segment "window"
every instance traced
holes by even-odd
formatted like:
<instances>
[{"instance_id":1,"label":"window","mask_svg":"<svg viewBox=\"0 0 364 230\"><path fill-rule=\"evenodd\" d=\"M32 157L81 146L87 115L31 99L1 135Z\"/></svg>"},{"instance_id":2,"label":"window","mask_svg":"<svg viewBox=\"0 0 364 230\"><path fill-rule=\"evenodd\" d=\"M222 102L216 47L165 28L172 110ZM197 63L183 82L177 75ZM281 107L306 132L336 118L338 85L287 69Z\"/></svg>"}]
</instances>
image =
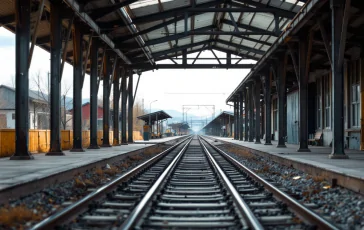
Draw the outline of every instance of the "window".
<instances>
[{"instance_id":1,"label":"window","mask_svg":"<svg viewBox=\"0 0 364 230\"><path fill-rule=\"evenodd\" d=\"M351 127L358 128L360 125L360 87L359 76L360 70L361 69L357 68L361 66L356 62L352 62L350 66L352 71L349 71L351 83L351 88L349 88L351 91L350 95L351 109L350 113L351 117L350 121Z\"/></svg>"},{"instance_id":2,"label":"window","mask_svg":"<svg viewBox=\"0 0 364 230\"><path fill-rule=\"evenodd\" d=\"M278 120L278 116L277 103L277 99L274 99L273 102L273 131L279 130L278 129L278 123L277 125Z\"/></svg>"},{"instance_id":3,"label":"window","mask_svg":"<svg viewBox=\"0 0 364 230\"><path fill-rule=\"evenodd\" d=\"M317 80L317 91L316 98L317 108L317 112L316 116L317 126L316 124L317 129L322 129L322 93L322 80L321 78Z\"/></svg>"},{"instance_id":4,"label":"window","mask_svg":"<svg viewBox=\"0 0 364 230\"><path fill-rule=\"evenodd\" d=\"M326 128L330 128L331 126L331 98L330 75L324 77L324 91L325 99L324 97L325 103L325 126Z\"/></svg>"},{"instance_id":5,"label":"window","mask_svg":"<svg viewBox=\"0 0 364 230\"><path fill-rule=\"evenodd\" d=\"M12 120L15 120L15 113L12 113Z\"/></svg>"}]
</instances>

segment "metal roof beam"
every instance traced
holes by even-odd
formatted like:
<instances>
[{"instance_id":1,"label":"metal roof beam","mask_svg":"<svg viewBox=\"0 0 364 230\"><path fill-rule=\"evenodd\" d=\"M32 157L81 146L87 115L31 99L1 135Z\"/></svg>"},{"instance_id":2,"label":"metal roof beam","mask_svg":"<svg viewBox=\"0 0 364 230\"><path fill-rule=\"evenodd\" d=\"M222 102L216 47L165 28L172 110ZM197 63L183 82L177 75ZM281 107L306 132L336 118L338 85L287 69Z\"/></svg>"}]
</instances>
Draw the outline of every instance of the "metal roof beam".
<instances>
[{"instance_id":1,"label":"metal roof beam","mask_svg":"<svg viewBox=\"0 0 364 230\"><path fill-rule=\"evenodd\" d=\"M62 1L66 2L69 7L76 13L79 18L83 21L98 35L100 40L101 40L108 45L108 47L116 53L117 53L120 58L122 58L125 63L130 64L130 61L119 49L115 48L115 45L113 41L106 35L102 33L101 29L89 15L80 11L80 6L76 1L72 0L64 0Z\"/></svg>"},{"instance_id":2,"label":"metal roof beam","mask_svg":"<svg viewBox=\"0 0 364 230\"><path fill-rule=\"evenodd\" d=\"M235 1L244 4L248 4L248 5L263 9L264 8L268 9L272 9L276 10L276 13L280 15L279 16L287 18L292 19L295 17L296 13L291 11L282 9L272 6L267 5L263 3L251 0L233 0Z\"/></svg>"},{"instance_id":3,"label":"metal roof beam","mask_svg":"<svg viewBox=\"0 0 364 230\"><path fill-rule=\"evenodd\" d=\"M253 68L255 64L236 64L238 65L232 64L158 64L154 65L148 64L134 64L130 65L126 65L130 68L135 69L230 69L249 69Z\"/></svg>"},{"instance_id":4,"label":"metal roof beam","mask_svg":"<svg viewBox=\"0 0 364 230\"><path fill-rule=\"evenodd\" d=\"M259 58L248 54L244 54L239 52L226 49L222 48L223 47L212 46L211 48L221 52L229 53L233 55L243 57L249 59L255 60L258 61L259 59Z\"/></svg>"},{"instance_id":5,"label":"metal roof beam","mask_svg":"<svg viewBox=\"0 0 364 230\"><path fill-rule=\"evenodd\" d=\"M96 9L88 10L87 13L95 20L96 20L106 15L118 10L123 7L127 6L133 3L139 1L137 0L126 0L119 3L110 5L109 6L94 8Z\"/></svg>"},{"instance_id":6,"label":"metal roof beam","mask_svg":"<svg viewBox=\"0 0 364 230\"><path fill-rule=\"evenodd\" d=\"M186 7L176 8L157 13L147 15L138 17L132 19L133 23L139 24L140 23L147 23L153 21L182 16L184 17L184 13L191 9L192 9L190 5ZM196 5L194 9L213 7L217 5L221 4L225 1L223 0L216 0L218 1L213 1L201 4ZM196 13L191 13L189 16L205 13L203 12L194 12Z\"/></svg>"},{"instance_id":7,"label":"metal roof beam","mask_svg":"<svg viewBox=\"0 0 364 230\"><path fill-rule=\"evenodd\" d=\"M168 49L163 51L155 52L157 53L152 53L153 58L157 58L161 56L167 55L173 53L184 50L185 49L194 48L192 47L203 45L211 42L213 40L205 40L203 41L202 41L195 43L185 45L173 48L174 49Z\"/></svg>"},{"instance_id":8,"label":"metal roof beam","mask_svg":"<svg viewBox=\"0 0 364 230\"><path fill-rule=\"evenodd\" d=\"M145 45L147 46L154 45L170 41L175 41L173 40L184 38L189 36L190 35L186 35L185 32L181 32L183 33L179 33L163 37L154 39L147 41L145 41ZM215 28L215 26L211 25L209 26L208 26L196 29L195 31L207 31Z\"/></svg>"},{"instance_id":9,"label":"metal roof beam","mask_svg":"<svg viewBox=\"0 0 364 230\"><path fill-rule=\"evenodd\" d=\"M216 42L226 45L231 46L235 48L244 50L250 52L256 53L257 54L264 55L265 52L261 50L256 49L251 47L249 47L242 45L234 43L231 43L227 41L219 39L216 39Z\"/></svg>"},{"instance_id":10,"label":"metal roof beam","mask_svg":"<svg viewBox=\"0 0 364 230\"><path fill-rule=\"evenodd\" d=\"M265 34L263 35L268 35L277 37L277 34L275 32L269 31L268 31L265 29L260 28L252 26L239 23L236 23L236 25L240 28L248 30L253 32L260 33ZM222 23L227 24L233 26L234 26L234 23L231 21L223 18ZM280 31L279 31L280 33L282 32Z\"/></svg>"}]
</instances>

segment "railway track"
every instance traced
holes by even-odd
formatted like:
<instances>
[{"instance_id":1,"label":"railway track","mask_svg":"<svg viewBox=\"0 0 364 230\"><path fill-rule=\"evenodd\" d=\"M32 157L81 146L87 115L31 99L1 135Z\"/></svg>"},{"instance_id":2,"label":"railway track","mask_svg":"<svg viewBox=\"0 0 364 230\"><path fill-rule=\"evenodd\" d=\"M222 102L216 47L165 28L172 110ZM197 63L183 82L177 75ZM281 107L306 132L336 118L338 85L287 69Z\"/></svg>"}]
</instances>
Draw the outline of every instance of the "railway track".
<instances>
[{"instance_id":1,"label":"railway track","mask_svg":"<svg viewBox=\"0 0 364 230\"><path fill-rule=\"evenodd\" d=\"M74 204L65 211L57 213L38 224L32 229L49 229L58 226L68 229L167 229L297 229L336 229L336 227L297 202L276 187L277 185L270 183L259 177L219 149L209 143L201 137L193 137L185 140L179 144L174 146L140 166L127 176L123 176L110 183L113 188L106 186L99 195L89 198L87 203L80 201ZM78 207L82 203L84 207Z\"/></svg>"}]
</instances>

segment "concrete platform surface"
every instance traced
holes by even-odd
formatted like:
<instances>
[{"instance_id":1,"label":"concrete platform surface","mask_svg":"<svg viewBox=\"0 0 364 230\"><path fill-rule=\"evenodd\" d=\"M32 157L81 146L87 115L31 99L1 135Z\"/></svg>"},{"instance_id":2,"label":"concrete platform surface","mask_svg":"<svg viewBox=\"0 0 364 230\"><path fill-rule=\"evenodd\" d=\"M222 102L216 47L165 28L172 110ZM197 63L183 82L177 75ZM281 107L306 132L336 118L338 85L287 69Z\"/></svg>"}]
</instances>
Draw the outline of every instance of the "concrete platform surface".
<instances>
[{"instance_id":1,"label":"concrete platform surface","mask_svg":"<svg viewBox=\"0 0 364 230\"><path fill-rule=\"evenodd\" d=\"M349 157L349 159L329 159L329 155L331 152L331 147L311 146L310 144L309 148L312 152L297 152L299 145L286 144L287 148L277 148L277 142L272 140L272 145L264 145L264 141L262 141L262 144L256 144L253 142L248 142L231 139L233 138L229 138L210 136L213 138L232 143L277 156L294 161L310 165L327 170L341 174L348 175L359 179L364 180L364 151L352 150L346 150L346 153Z\"/></svg>"},{"instance_id":2,"label":"concrete platform surface","mask_svg":"<svg viewBox=\"0 0 364 230\"><path fill-rule=\"evenodd\" d=\"M76 153L64 150L65 156L45 156L45 154L34 154L34 160L25 160L21 161L15 160L9 160L9 158L0 158L0 167L1 171L0 176L0 191L17 185L33 181L73 169L77 168L103 160L130 152L155 145L154 143L135 143L126 145L95 149L85 149L85 152ZM160 143L170 141L181 137L166 138L160 139Z\"/></svg>"}]
</instances>

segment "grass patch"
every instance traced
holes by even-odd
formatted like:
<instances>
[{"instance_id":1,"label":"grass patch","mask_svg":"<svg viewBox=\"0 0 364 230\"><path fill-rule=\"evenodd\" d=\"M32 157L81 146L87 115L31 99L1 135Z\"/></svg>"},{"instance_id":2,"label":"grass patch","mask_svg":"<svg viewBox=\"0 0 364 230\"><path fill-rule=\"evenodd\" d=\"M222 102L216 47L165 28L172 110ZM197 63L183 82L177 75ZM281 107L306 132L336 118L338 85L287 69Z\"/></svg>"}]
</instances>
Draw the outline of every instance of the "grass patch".
<instances>
[{"instance_id":1,"label":"grass patch","mask_svg":"<svg viewBox=\"0 0 364 230\"><path fill-rule=\"evenodd\" d=\"M18 207L1 208L0 211L0 223L10 226L14 224L15 223L22 223L24 224L29 221L39 221L43 218L40 214L36 213L29 209L24 206L16 206Z\"/></svg>"}]
</instances>

